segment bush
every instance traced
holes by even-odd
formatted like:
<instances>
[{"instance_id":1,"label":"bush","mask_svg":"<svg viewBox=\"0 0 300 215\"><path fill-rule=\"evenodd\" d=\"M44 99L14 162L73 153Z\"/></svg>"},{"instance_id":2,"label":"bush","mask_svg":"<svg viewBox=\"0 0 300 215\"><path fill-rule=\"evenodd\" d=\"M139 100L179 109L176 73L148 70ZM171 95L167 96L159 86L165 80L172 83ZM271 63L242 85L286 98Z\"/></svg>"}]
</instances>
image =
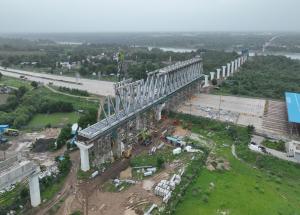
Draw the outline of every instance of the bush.
<instances>
[{"instance_id":1,"label":"bush","mask_svg":"<svg viewBox=\"0 0 300 215\"><path fill-rule=\"evenodd\" d=\"M164 168L164 164L165 162L163 158L162 157L158 157L156 163L157 163L157 167L158 169L163 168Z\"/></svg>"},{"instance_id":2,"label":"bush","mask_svg":"<svg viewBox=\"0 0 300 215\"><path fill-rule=\"evenodd\" d=\"M59 149L62 148L71 137L71 125L67 125L66 127L62 128L62 129L56 141L56 145L55 149Z\"/></svg>"}]
</instances>

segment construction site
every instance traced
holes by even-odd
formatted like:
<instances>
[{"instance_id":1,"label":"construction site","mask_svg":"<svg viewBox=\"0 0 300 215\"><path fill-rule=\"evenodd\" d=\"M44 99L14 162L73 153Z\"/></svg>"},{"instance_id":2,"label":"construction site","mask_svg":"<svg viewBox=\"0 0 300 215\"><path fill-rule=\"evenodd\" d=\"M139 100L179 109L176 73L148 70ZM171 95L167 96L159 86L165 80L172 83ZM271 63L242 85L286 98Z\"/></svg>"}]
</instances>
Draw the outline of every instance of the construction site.
<instances>
[{"instance_id":1,"label":"construction site","mask_svg":"<svg viewBox=\"0 0 300 215\"><path fill-rule=\"evenodd\" d=\"M233 75L247 61L247 55L243 55L207 76L203 74L202 59L198 56L192 59L148 73L147 79L138 81L124 80L114 85L115 95L106 97L101 106L104 118L96 123L78 131L76 138L72 139L79 150L68 151L72 166L59 192L51 200L43 199L40 193L39 180L48 175L57 174L57 157L62 159L66 148L53 152L47 150L47 144L54 141L60 131L56 129L50 129L39 132L19 134L17 138L10 142L10 147L1 154L0 171L0 177L2 193L8 192L17 184L23 181L29 181L29 187L32 207L29 207L29 214L64 214L68 215L78 211L83 214L89 214L93 215L102 214L112 215L119 214L129 215L144 214L148 215L171 211L169 203L175 201L182 191L182 187L186 189L191 172L196 175L195 167L205 165L209 171L229 171L231 167L227 159L218 157L207 152L215 148L215 143L209 139L210 132L205 136L192 132L191 124L168 116L175 112L218 120L231 124L254 127L256 133L265 137L277 139L279 137L288 139L294 130L289 121L285 102L272 100L208 94L213 87L213 80L220 82ZM292 154L297 158L297 146L289 145ZM222 147L229 147L226 143ZM17 214L15 210L10 214Z\"/></svg>"}]
</instances>

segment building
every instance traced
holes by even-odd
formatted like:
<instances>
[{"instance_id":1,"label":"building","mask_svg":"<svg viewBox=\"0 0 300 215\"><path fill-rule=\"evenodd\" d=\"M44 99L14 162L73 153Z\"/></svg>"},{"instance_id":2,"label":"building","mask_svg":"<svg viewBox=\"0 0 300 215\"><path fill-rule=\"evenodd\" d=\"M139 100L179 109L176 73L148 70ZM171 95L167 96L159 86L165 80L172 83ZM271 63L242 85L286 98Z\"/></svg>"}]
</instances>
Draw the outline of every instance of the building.
<instances>
[{"instance_id":1,"label":"building","mask_svg":"<svg viewBox=\"0 0 300 215\"><path fill-rule=\"evenodd\" d=\"M291 135L295 135L299 136L300 132L299 133L300 129L300 95L299 93L285 92L285 96L287 111L288 116L289 130Z\"/></svg>"},{"instance_id":2,"label":"building","mask_svg":"<svg viewBox=\"0 0 300 215\"><path fill-rule=\"evenodd\" d=\"M5 132L5 130L9 128L9 125L0 125L0 134Z\"/></svg>"},{"instance_id":3,"label":"building","mask_svg":"<svg viewBox=\"0 0 300 215\"><path fill-rule=\"evenodd\" d=\"M286 146L287 156L292 157L294 157L300 164L300 142L298 141L293 141L295 140L288 142L287 141Z\"/></svg>"}]
</instances>

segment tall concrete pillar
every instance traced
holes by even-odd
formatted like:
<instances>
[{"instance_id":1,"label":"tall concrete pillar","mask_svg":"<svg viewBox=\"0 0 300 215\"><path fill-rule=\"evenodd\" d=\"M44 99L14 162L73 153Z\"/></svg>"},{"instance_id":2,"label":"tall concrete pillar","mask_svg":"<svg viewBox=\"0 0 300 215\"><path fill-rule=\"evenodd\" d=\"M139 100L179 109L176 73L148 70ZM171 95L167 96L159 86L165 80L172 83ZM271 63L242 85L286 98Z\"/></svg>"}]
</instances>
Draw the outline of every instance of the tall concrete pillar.
<instances>
[{"instance_id":1,"label":"tall concrete pillar","mask_svg":"<svg viewBox=\"0 0 300 215\"><path fill-rule=\"evenodd\" d=\"M217 69L217 80L221 79L220 78L221 69Z\"/></svg>"},{"instance_id":2,"label":"tall concrete pillar","mask_svg":"<svg viewBox=\"0 0 300 215\"><path fill-rule=\"evenodd\" d=\"M208 87L209 85L208 79L208 75L204 75L205 79L205 83L203 87Z\"/></svg>"},{"instance_id":3,"label":"tall concrete pillar","mask_svg":"<svg viewBox=\"0 0 300 215\"><path fill-rule=\"evenodd\" d=\"M225 80L226 76L226 66L222 66L222 76Z\"/></svg>"},{"instance_id":4,"label":"tall concrete pillar","mask_svg":"<svg viewBox=\"0 0 300 215\"><path fill-rule=\"evenodd\" d=\"M231 64L231 73L233 74L235 70L235 61L232 61Z\"/></svg>"},{"instance_id":5,"label":"tall concrete pillar","mask_svg":"<svg viewBox=\"0 0 300 215\"><path fill-rule=\"evenodd\" d=\"M215 74L215 72L210 72L211 78L211 82L214 78Z\"/></svg>"},{"instance_id":6,"label":"tall concrete pillar","mask_svg":"<svg viewBox=\"0 0 300 215\"><path fill-rule=\"evenodd\" d=\"M161 113L164 107L165 107L165 103L161 104L160 104L155 107L155 117L157 121L161 120Z\"/></svg>"},{"instance_id":7,"label":"tall concrete pillar","mask_svg":"<svg viewBox=\"0 0 300 215\"><path fill-rule=\"evenodd\" d=\"M81 166L81 170L86 172L86 171L90 170L89 156L89 152L88 151L93 145L94 144L88 145L83 144L85 143L79 142L75 142L77 146L80 150Z\"/></svg>"},{"instance_id":8,"label":"tall concrete pillar","mask_svg":"<svg viewBox=\"0 0 300 215\"><path fill-rule=\"evenodd\" d=\"M238 60L238 68L240 68L241 64L241 57L239 57Z\"/></svg>"},{"instance_id":9,"label":"tall concrete pillar","mask_svg":"<svg viewBox=\"0 0 300 215\"><path fill-rule=\"evenodd\" d=\"M238 66L238 59L236 59L235 62L235 69L237 72Z\"/></svg>"},{"instance_id":10,"label":"tall concrete pillar","mask_svg":"<svg viewBox=\"0 0 300 215\"><path fill-rule=\"evenodd\" d=\"M227 77L231 76L230 75L230 70L231 72L230 67L231 69L231 64L229 62L227 65Z\"/></svg>"},{"instance_id":11,"label":"tall concrete pillar","mask_svg":"<svg viewBox=\"0 0 300 215\"><path fill-rule=\"evenodd\" d=\"M38 175L40 171L38 167L38 171L34 173L34 174L29 177L29 187L31 203L32 207L37 207L41 202L40 190L39 181Z\"/></svg>"}]
</instances>

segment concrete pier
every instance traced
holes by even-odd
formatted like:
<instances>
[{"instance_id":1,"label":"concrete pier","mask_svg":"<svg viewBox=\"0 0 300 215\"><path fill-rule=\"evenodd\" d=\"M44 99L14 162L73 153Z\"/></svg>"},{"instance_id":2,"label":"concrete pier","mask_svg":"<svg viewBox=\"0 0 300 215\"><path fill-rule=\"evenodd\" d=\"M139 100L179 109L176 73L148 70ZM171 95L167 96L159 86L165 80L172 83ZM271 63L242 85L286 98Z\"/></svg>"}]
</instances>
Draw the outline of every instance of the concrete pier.
<instances>
[{"instance_id":1,"label":"concrete pier","mask_svg":"<svg viewBox=\"0 0 300 215\"><path fill-rule=\"evenodd\" d=\"M80 142L76 142L77 147L80 149L81 166L81 170L86 172L86 171L90 170L89 156L89 152L87 151L94 145L88 145L88 146Z\"/></svg>"},{"instance_id":2,"label":"concrete pier","mask_svg":"<svg viewBox=\"0 0 300 215\"><path fill-rule=\"evenodd\" d=\"M211 78L211 82L214 78L215 74L215 72L210 72Z\"/></svg>"},{"instance_id":3,"label":"concrete pier","mask_svg":"<svg viewBox=\"0 0 300 215\"><path fill-rule=\"evenodd\" d=\"M160 104L155 107L155 117L157 121L160 121L161 119L161 113L164 107L165 107L165 103L161 104Z\"/></svg>"},{"instance_id":4,"label":"concrete pier","mask_svg":"<svg viewBox=\"0 0 300 215\"><path fill-rule=\"evenodd\" d=\"M33 175L29 176L29 187L31 203L32 207L37 207L41 202L40 190L39 181L38 175L39 171L37 173L36 171Z\"/></svg>"},{"instance_id":5,"label":"concrete pier","mask_svg":"<svg viewBox=\"0 0 300 215\"><path fill-rule=\"evenodd\" d=\"M203 87L208 87L209 86L208 75L204 75L205 79L205 83Z\"/></svg>"},{"instance_id":6,"label":"concrete pier","mask_svg":"<svg viewBox=\"0 0 300 215\"><path fill-rule=\"evenodd\" d=\"M221 69L217 69L217 80L221 79L220 78Z\"/></svg>"},{"instance_id":7,"label":"concrete pier","mask_svg":"<svg viewBox=\"0 0 300 215\"><path fill-rule=\"evenodd\" d=\"M230 70L231 72L230 67L231 69L231 64L229 62L227 65L227 77L231 76L230 75Z\"/></svg>"},{"instance_id":8,"label":"concrete pier","mask_svg":"<svg viewBox=\"0 0 300 215\"><path fill-rule=\"evenodd\" d=\"M231 73L232 75L235 71L235 61L232 61L231 64Z\"/></svg>"},{"instance_id":9,"label":"concrete pier","mask_svg":"<svg viewBox=\"0 0 300 215\"><path fill-rule=\"evenodd\" d=\"M222 76L225 80L226 76L226 66L222 66Z\"/></svg>"}]
</instances>

